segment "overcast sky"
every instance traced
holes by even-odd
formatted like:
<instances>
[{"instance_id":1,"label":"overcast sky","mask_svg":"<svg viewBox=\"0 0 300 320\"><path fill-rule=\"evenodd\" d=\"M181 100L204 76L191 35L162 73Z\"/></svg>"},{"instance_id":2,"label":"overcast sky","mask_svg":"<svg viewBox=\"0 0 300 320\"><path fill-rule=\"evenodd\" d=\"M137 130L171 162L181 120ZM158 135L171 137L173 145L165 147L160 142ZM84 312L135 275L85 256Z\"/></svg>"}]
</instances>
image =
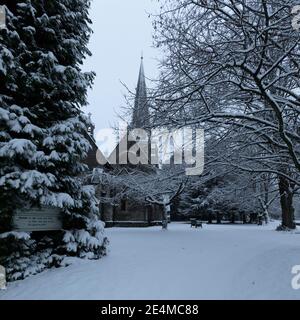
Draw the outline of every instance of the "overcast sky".
<instances>
[{"instance_id":1,"label":"overcast sky","mask_svg":"<svg viewBox=\"0 0 300 320\"><path fill-rule=\"evenodd\" d=\"M93 90L89 94L89 106L84 110L93 114L92 118L98 130L112 126L117 120L116 114L120 111L120 107L125 104L123 95L126 91L120 82L121 81L127 84L130 89L134 90L137 82L141 53L143 50L145 71L147 77L154 78L157 74L157 64L156 60L158 53L152 46L152 25L147 12L155 12L158 7L157 0L94 0L92 4L91 13L94 33L91 39L90 46L93 56L87 59L84 69L96 71L97 75Z\"/></svg>"}]
</instances>

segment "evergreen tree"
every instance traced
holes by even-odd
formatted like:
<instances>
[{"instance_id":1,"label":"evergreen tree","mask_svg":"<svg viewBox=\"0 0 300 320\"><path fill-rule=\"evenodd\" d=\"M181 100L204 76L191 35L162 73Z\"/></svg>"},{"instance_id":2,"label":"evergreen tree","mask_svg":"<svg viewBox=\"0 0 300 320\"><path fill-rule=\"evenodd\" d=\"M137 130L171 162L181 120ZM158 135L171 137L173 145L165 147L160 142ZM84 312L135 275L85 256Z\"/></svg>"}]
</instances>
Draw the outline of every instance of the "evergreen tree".
<instances>
[{"instance_id":1,"label":"evergreen tree","mask_svg":"<svg viewBox=\"0 0 300 320\"><path fill-rule=\"evenodd\" d=\"M81 107L87 104L87 88L92 85L94 73L82 73L81 68L85 56L90 54L87 48L90 32L88 12L91 1L81 0L41 0L13 1L7 0L0 3L6 5L7 21L7 28L0 30L0 218L0 264L7 266L8 279L19 279L43 270L47 267L64 265L66 256L75 256L96 259L105 254L107 241L103 233L103 223L97 219L98 205L92 186L84 186L80 178L88 168L82 163L91 146L86 138L88 120L83 114ZM53 233L52 237L33 234L12 232L12 217L15 210L25 206L49 206L61 208L64 231Z\"/></svg>"}]
</instances>

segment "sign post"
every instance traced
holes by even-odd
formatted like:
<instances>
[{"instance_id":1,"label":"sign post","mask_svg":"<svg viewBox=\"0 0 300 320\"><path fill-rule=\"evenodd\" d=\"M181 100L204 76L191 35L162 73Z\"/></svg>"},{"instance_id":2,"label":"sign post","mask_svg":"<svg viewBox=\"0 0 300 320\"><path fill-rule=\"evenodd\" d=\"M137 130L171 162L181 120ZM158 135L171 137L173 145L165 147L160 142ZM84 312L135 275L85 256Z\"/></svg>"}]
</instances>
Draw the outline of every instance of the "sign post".
<instances>
[{"instance_id":1,"label":"sign post","mask_svg":"<svg viewBox=\"0 0 300 320\"><path fill-rule=\"evenodd\" d=\"M0 290L5 290L6 288L6 272L4 267L0 265Z\"/></svg>"},{"instance_id":2,"label":"sign post","mask_svg":"<svg viewBox=\"0 0 300 320\"><path fill-rule=\"evenodd\" d=\"M29 232L38 231L54 231L62 229L62 225L60 209L51 207L43 207L41 208L19 209L15 212L13 219L13 229L17 231Z\"/></svg>"}]
</instances>

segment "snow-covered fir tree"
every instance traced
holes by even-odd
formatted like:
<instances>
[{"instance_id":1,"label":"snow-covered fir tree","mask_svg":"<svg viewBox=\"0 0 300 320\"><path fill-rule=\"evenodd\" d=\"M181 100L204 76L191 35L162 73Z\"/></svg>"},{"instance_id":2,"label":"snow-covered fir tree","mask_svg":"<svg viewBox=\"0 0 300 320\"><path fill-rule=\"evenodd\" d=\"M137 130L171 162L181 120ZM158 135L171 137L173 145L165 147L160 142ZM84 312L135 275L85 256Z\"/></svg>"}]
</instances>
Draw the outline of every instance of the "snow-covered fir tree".
<instances>
[{"instance_id":1,"label":"snow-covered fir tree","mask_svg":"<svg viewBox=\"0 0 300 320\"><path fill-rule=\"evenodd\" d=\"M0 263L6 267L9 280L20 279L53 266L65 265L67 256L97 259L106 253L107 240L105 236L103 223L98 219L98 204L92 187L84 186L80 178L87 169L83 162L90 147L86 134L88 120L81 111L81 107L87 104L87 88L92 85L94 73L82 73L81 66L85 56L90 54L87 47L91 31L88 13L90 1L82 0L29 0L17 1L5 0L0 3L5 4L6 16L6 28L0 30L0 218ZM15 210L25 206L48 206L61 208L64 231L56 232L46 237L33 234L13 232L12 217Z\"/></svg>"}]
</instances>

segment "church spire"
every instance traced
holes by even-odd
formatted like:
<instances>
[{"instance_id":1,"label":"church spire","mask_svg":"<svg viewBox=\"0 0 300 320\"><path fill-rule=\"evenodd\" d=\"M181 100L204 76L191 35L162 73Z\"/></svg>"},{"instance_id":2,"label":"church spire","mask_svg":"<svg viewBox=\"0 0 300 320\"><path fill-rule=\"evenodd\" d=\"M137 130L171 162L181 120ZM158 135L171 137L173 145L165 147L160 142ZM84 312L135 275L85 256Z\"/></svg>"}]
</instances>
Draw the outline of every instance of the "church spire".
<instances>
[{"instance_id":1,"label":"church spire","mask_svg":"<svg viewBox=\"0 0 300 320\"><path fill-rule=\"evenodd\" d=\"M143 58L143 54L141 57L141 61L139 74L137 86L132 119L132 123L131 124L132 128L144 128L148 126L149 126L149 109L147 95L147 91L145 75L144 71Z\"/></svg>"}]
</instances>

